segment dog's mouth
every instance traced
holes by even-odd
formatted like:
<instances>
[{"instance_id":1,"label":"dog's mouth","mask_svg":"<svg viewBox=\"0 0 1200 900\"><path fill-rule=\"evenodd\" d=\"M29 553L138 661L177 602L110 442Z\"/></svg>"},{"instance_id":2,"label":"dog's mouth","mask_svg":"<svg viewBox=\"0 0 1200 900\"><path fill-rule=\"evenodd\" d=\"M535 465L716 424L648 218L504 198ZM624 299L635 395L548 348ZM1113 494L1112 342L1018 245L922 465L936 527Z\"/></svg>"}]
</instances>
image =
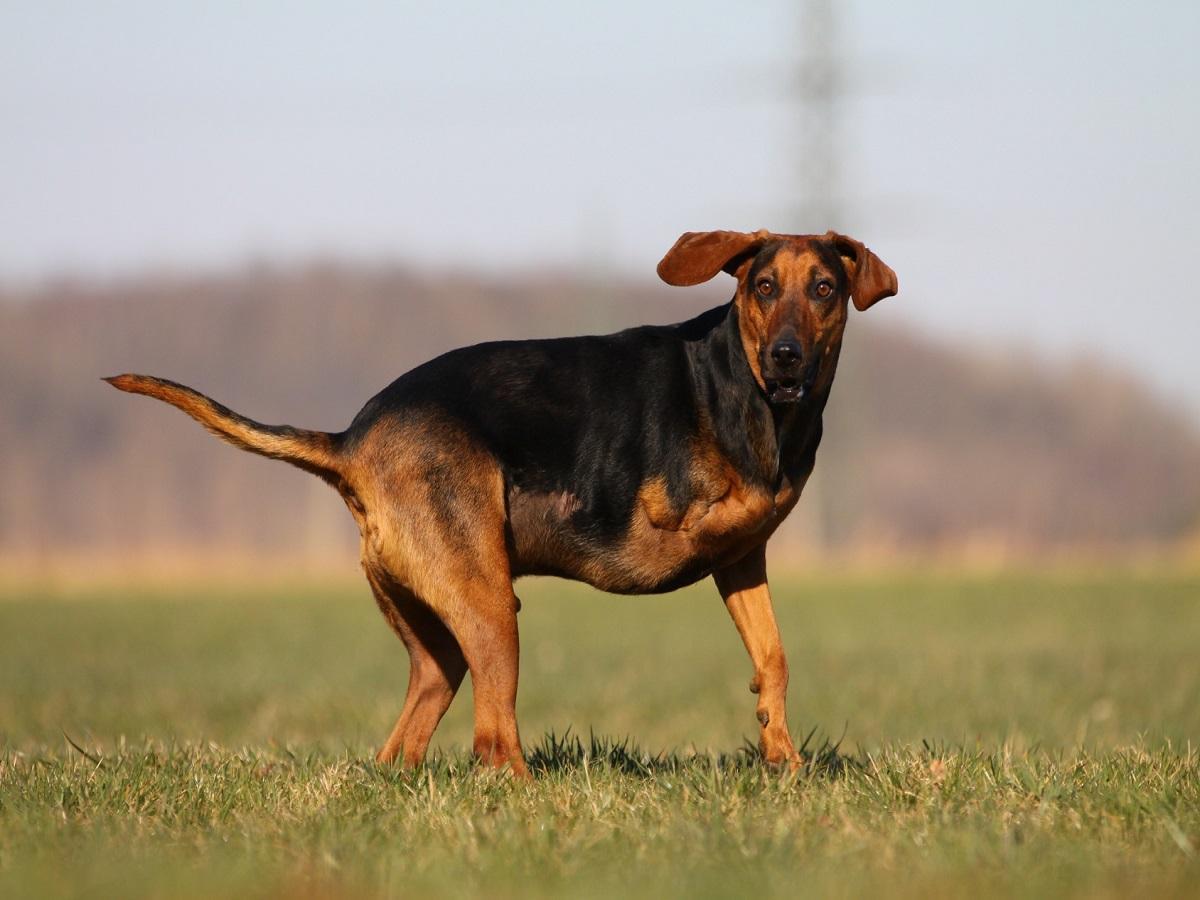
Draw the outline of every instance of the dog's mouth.
<instances>
[{"instance_id":1,"label":"dog's mouth","mask_svg":"<svg viewBox=\"0 0 1200 900\"><path fill-rule=\"evenodd\" d=\"M768 400L772 403L794 403L802 399L805 393L805 385L797 378L784 377L775 379L766 379L766 386Z\"/></svg>"}]
</instances>

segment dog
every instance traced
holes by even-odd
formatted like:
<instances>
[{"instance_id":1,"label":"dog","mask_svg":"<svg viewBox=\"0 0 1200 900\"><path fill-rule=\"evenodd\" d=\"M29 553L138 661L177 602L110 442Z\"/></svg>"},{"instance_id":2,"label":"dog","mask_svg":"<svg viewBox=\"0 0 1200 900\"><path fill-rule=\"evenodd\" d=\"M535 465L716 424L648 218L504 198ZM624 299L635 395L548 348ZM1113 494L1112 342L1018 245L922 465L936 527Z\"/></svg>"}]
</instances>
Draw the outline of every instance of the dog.
<instances>
[{"instance_id":1,"label":"dog","mask_svg":"<svg viewBox=\"0 0 1200 900\"><path fill-rule=\"evenodd\" d=\"M420 765L435 729L469 670L474 685L474 753L481 762L528 778L515 715L519 653L515 578L536 573L583 581L606 591L633 594L667 592L712 575L753 663L761 751L768 764L800 764L785 718L788 669L767 584L765 546L797 501L813 468L851 301L860 312L898 291L896 274L862 243L840 234L786 235L761 232L685 232L660 262L657 274L671 286L697 285L725 272L737 278L733 300L681 324L632 328L612 335L486 343L451 351L404 374L366 404L344 432L330 433L259 424L180 384L130 373L105 379L117 388L170 402L235 447L291 463L324 479L340 493L361 531L361 563L379 607L410 655L410 677L403 711L376 760Z\"/></svg>"}]
</instances>

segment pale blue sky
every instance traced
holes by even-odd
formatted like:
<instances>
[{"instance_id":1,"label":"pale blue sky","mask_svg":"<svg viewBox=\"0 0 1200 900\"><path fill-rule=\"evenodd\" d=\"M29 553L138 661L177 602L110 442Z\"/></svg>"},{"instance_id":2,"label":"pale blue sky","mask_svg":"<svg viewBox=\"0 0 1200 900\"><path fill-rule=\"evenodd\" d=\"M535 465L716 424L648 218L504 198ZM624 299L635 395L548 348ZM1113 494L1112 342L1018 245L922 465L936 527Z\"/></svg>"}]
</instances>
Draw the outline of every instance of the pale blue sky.
<instances>
[{"instance_id":1,"label":"pale blue sky","mask_svg":"<svg viewBox=\"0 0 1200 900\"><path fill-rule=\"evenodd\" d=\"M796 120L787 87L801 42L798 3L661 2L255 3L8 2L0 10L0 281L28 281L54 272L123 273L145 266L227 266L255 257L289 260L317 253L445 265L468 257L478 268L609 267L645 277L680 231L711 227L794 229ZM1147 374L1165 394L1200 408L1200 305L1196 281L1200 202L1200 2L857 2L842 2L839 47L857 91L843 106L843 173L848 203L841 227L874 247L900 274L902 296L877 308L880 320L974 336L1016 354L1029 342L1051 359L1096 348Z\"/></svg>"}]
</instances>

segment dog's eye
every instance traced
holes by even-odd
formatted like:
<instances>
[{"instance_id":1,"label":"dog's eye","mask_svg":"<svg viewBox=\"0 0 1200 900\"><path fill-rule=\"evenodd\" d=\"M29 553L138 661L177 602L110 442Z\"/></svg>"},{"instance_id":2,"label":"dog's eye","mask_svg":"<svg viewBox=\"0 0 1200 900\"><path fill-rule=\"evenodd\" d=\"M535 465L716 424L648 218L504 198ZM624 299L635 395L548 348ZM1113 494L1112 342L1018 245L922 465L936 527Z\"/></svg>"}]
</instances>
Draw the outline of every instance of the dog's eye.
<instances>
[{"instance_id":1,"label":"dog's eye","mask_svg":"<svg viewBox=\"0 0 1200 900\"><path fill-rule=\"evenodd\" d=\"M820 298L827 298L833 293L833 287L830 282L823 280L818 282L815 288L816 295Z\"/></svg>"},{"instance_id":2,"label":"dog's eye","mask_svg":"<svg viewBox=\"0 0 1200 900\"><path fill-rule=\"evenodd\" d=\"M756 288L761 297L771 297L775 290L773 282L768 278L762 278L756 284Z\"/></svg>"}]
</instances>

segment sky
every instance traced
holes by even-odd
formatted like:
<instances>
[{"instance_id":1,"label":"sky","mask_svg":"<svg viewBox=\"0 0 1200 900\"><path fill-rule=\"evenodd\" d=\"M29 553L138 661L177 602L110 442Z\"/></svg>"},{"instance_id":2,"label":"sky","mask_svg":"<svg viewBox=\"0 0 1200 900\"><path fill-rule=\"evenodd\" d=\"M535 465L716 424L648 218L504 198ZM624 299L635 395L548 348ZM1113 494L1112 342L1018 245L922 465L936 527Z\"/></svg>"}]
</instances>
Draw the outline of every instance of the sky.
<instances>
[{"instance_id":1,"label":"sky","mask_svg":"<svg viewBox=\"0 0 1200 900\"><path fill-rule=\"evenodd\" d=\"M899 273L901 295L870 311L879 321L970 340L991 352L1069 363L1090 353L1114 358L1200 419L1200 253L1200 2L880 2L837 0L837 30L828 38L846 87L831 137L838 152L837 221L802 223L806 118L795 87L806 38L801 2L617 1L598 3L459 0L456 4L257 2L6 2L0 9L0 283L24 284L61 274L119 276L145 268L222 269L259 259L286 262L320 256L499 271L555 267L645 278L681 231L709 229L842 230L868 244Z\"/></svg>"}]
</instances>

